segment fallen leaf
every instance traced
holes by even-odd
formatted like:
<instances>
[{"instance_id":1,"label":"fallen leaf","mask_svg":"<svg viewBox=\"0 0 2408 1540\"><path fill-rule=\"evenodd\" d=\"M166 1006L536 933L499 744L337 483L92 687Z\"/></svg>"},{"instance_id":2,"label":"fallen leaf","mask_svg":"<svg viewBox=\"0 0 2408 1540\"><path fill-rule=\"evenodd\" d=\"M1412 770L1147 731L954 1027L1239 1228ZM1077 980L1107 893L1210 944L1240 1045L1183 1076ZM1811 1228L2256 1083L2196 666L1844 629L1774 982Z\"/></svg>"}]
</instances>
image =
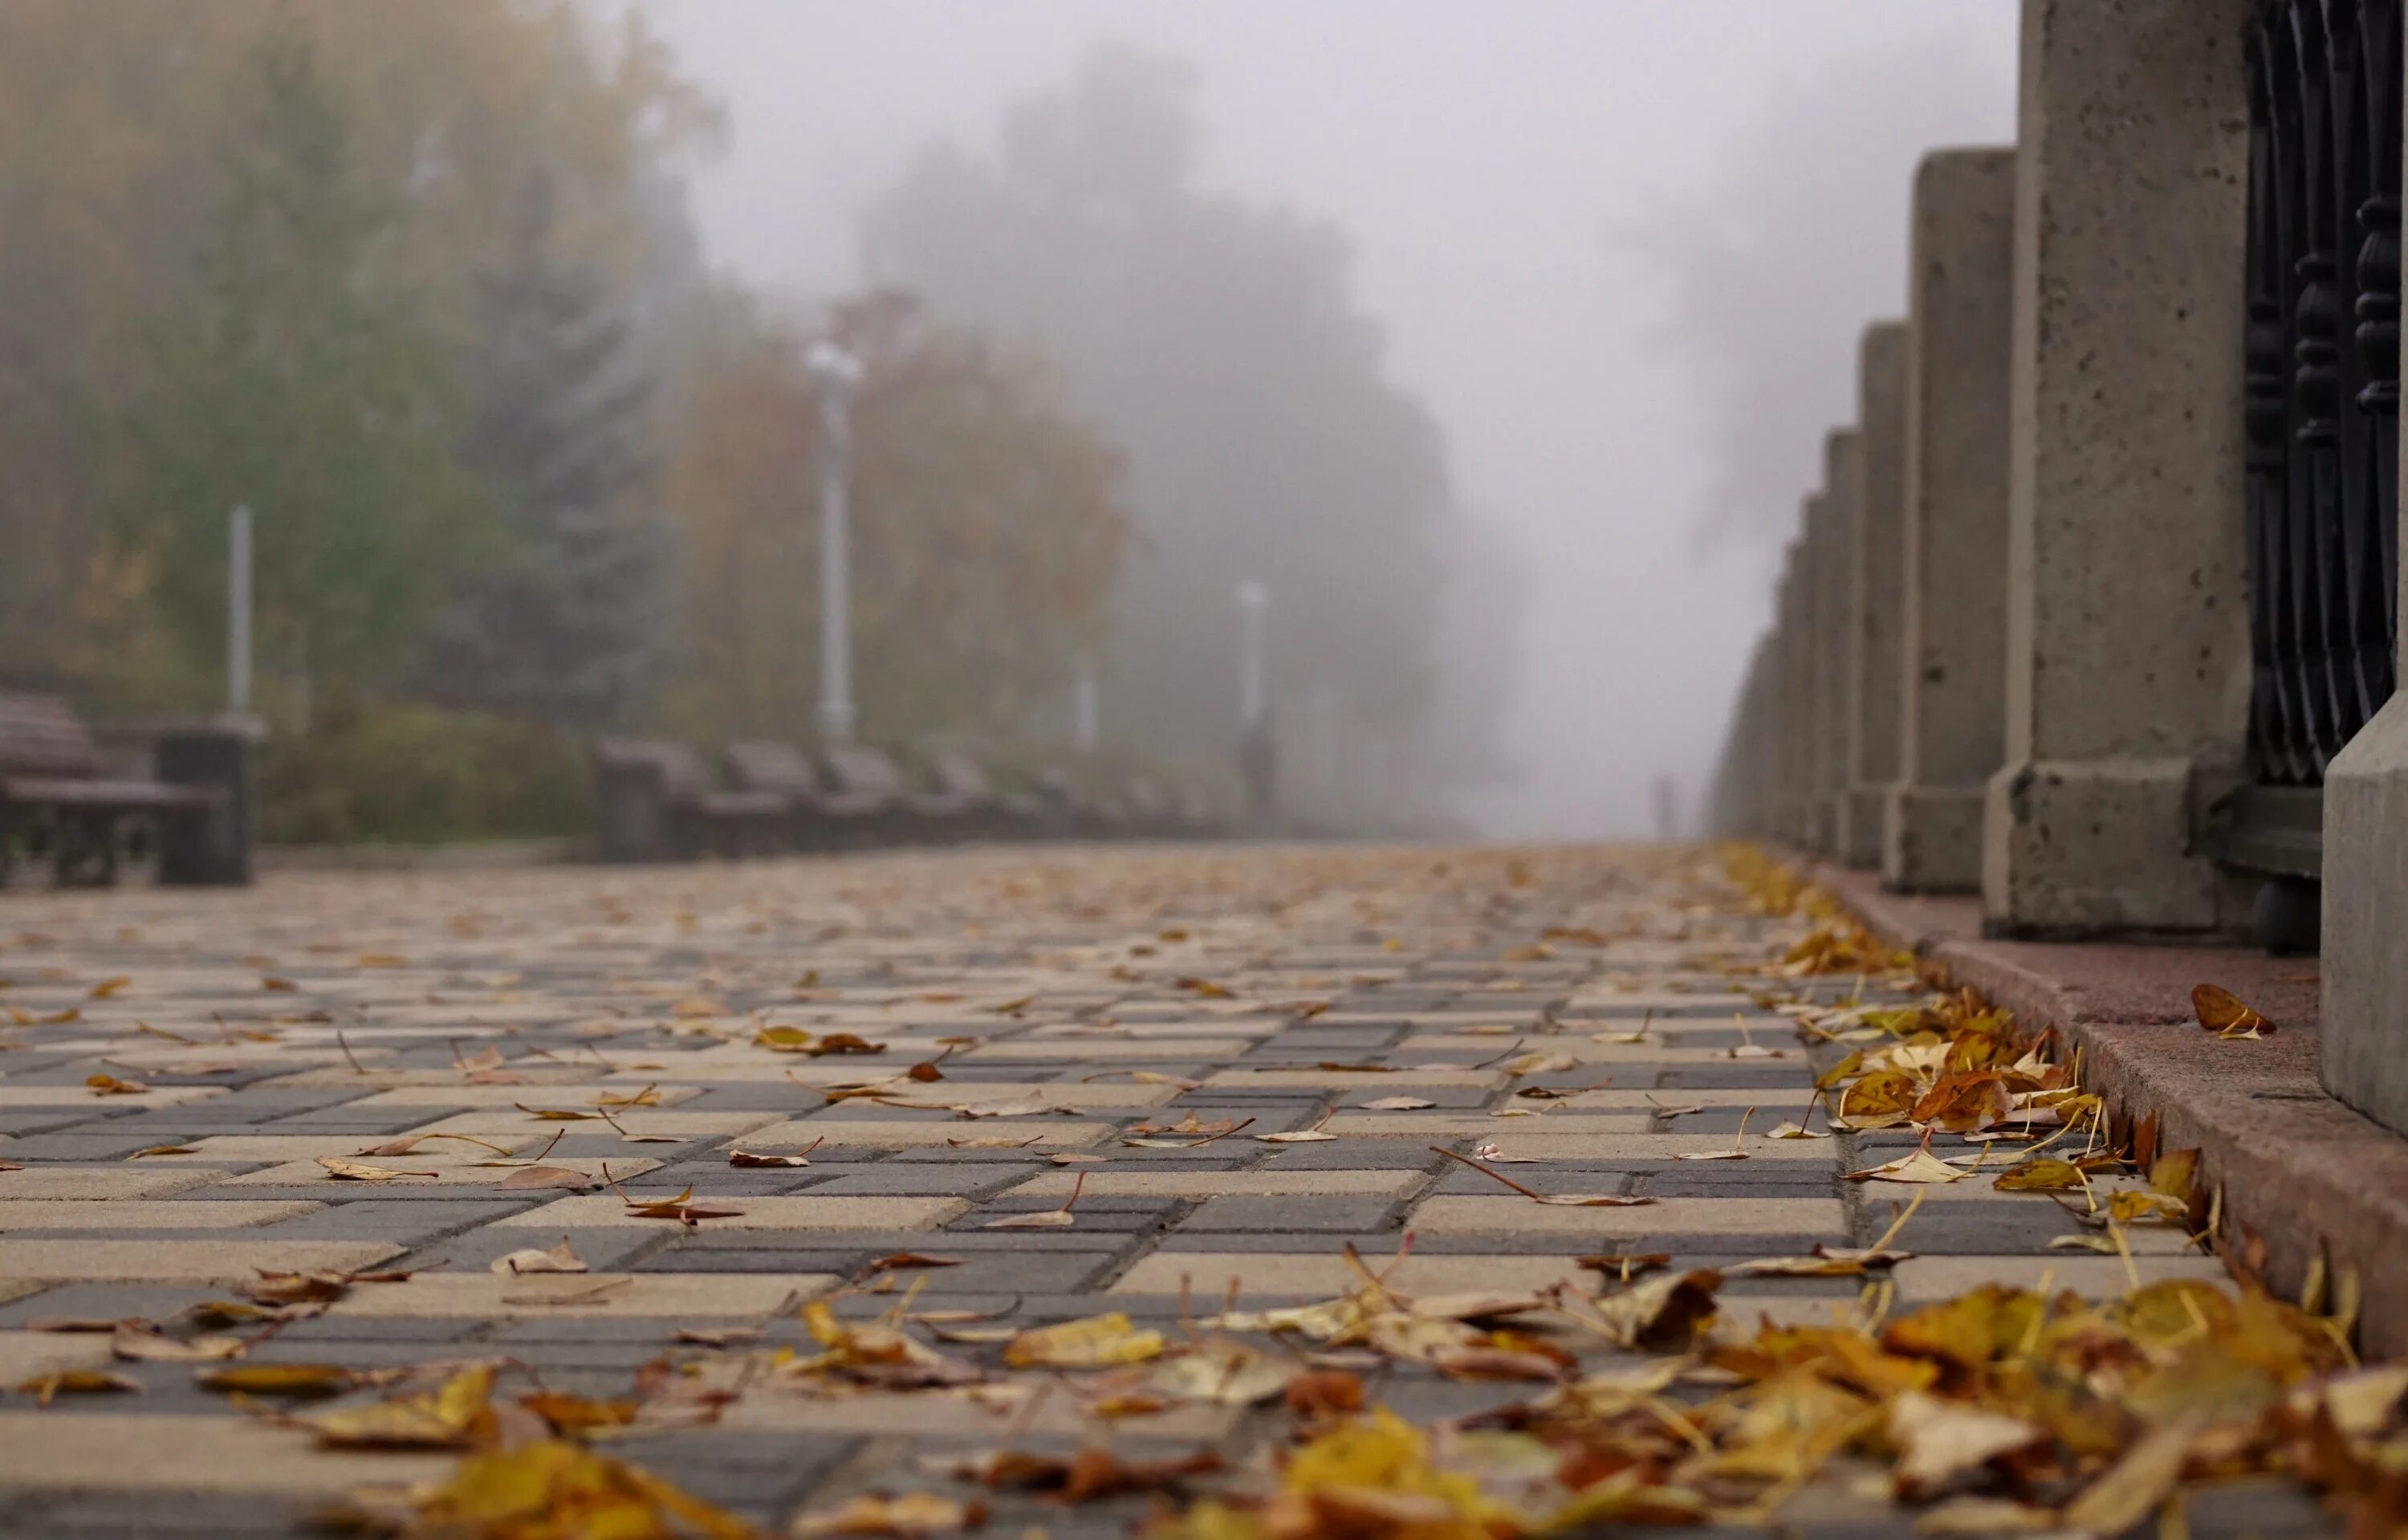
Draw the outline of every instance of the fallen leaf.
<instances>
[{"instance_id":1,"label":"fallen leaf","mask_svg":"<svg viewBox=\"0 0 2408 1540\"><path fill-rule=\"evenodd\" d=\"M538 1273L579 1274L588 1272L588 1265L574 1254L567 1237L564 1236L558 1245L549 1250L527 1248L508 1253L494 1259L489 1267L495 1274L518 1274Z\"/></svg>"},{"instance_id":2,"label":"fallen leaf","mask_svg":"<svg viewBox=\"0 0 2408 1540\"><path fill-rule=\"evenodd\" d=\"M140 1393L143 1388L137 1381L121 1374L94 1369L67 1369L38 1375L19 1383L16 1388L19 1392L35 1396L37 1405L48 1406L58 1394Z\"/></svg>"},{"instance_id":3,"label":"fallen leaf","mask_svg":"<svg viewBox=\"0 0 2408 1540\"><path fill-rule=\"evenodd\" d=\"M2207 1418L2203 1412L2194 1412L2143 1432L2110 1467L2064 1507L2060 1516L2064 1527L2071 1533L2101 1538L2123 1534L2161 1505L2175 1490L2191 1445Z\"/></svg>"},{"instance_id":4,"label":"fallen leaf","mask_svg":"<svg viewBox=\"0 0 2408 1540\"><path fill-rule=\"evenodd\" d=\"M1950 1166L1925 1148L1919 1148L1908 1156L1873 1168L1845 1173L1846 1179L1853 1181L1875 1181L1924 1185L1952 1182L1961 1179L1969 1173Z\"/></svg>"},{"instance_id":5,"label":"fallen leaf","mask_svg":"<svg viewBox=\"0 0 2408 1540\"><path fill-rule=\"evenodd\" d=\"M1919 1501L1937 1494L1993 1460L2038 1446L2049 1438L2045 1429L2027 1420L1910 1389L1900 1392L1890 1402L1887 1412L1887 1435L1899 1453L1891 1474L1894 1490L1903 1500Z\"/></svg>"},{"instance_id":6,"label":"fallen leaf","mask_svg":"<svg viewBox=\"0 0 2408 1540\"><path fill-rule=\"evenodd\" d=\"M220 1335L196 1336L189 1339L176 1339L133 1323L122 1323L112 1333L110 1347L113 1358L135 1361L196 1362L221 1360L239 1356L248 1345L240 1338Z\"/></svg>"},{"instance_id":7,"label":"fallen leaf","mask_svg":"<svg viewBox=\"0 0 2408 1540\"><path fill-rule=\"evenodd\" d=\"M1414 1111L1432 1108L1436 1104L1429 1100L1411 1096L1398 1095L1380 1099L1363 1103L1367 1110L1389 1112Z\"/></svg>"},{"instance_id":8,"label":"fallen leaf","mask_svg":"<svg viewBox=\"0 0 2408 1540\"><path fill-rule=\"evenodd\" d=\"M983 1223L982 1229L1028 1229L1067 1228L1075 1225L1075 1216L1067 1210L1056 1209L1007 1215Z\"/></svg>"},{"instance_id":9,"label":"fallen leaf","mask_svg":"<svg viewBox=\"0 0 2408 1540\"><path fill-rule=\"evenodd\" d=\"M893 1496L872 1492L855 1496L839 1508L823 1513L807 1513L795 1520L790 1533L796 1536L839 1535L893 1537L899 1540L951 1533L983 1527L988 1516L983 1503L964 1503L924 1491Z\"/></svg>"},{"instance_id":10,"label":"fallen leaf","mask_svg":"<svg viewBox=\"0 0 2408 1540\"><path fill-rule=\"evenodd\" d=\"M359 1382L356 1372L332 1363L235 1363L205 1370L197 1374L197 1383L206 1389L222 1392L269 1396L309 1397L332 1396L350 1389Z\"/></svg>"},{"instance_id":11,"label":"fallen leaf","mask_svg":"<svg viewBox=\"0 0 2408 1540\"><path fill-rule=\"evenodd\" d=\"M489 1402L495 1372L489 1365L475 1364L455 1372L433 1391L414 1392L362 1406L337 1408L302 1418L326 1446L351 1448L445 1448L470 1445L480 1425L491 1420Z\"/></svg>"},{"instance_id":12,"label":"fallen leaf","mask_svg":"<svg viewBox=\"0 0 2408 1540\"><path fill-rule=\"evenodd\" d=\"M151 1087L144 1082L123 1079L106 1073L96 1073L87 1077L85 1083L97 1096L137 1095L147 1093Z\"/></svg>"},{"instance_id":13,"label":"fallen leaf","mask_svg":"<svg viewBox=\"0 0 2408 1540\"><path fill-rule=\"evenodd\" d=\"M715 1208L692 1202L693 1187L690 1183L681 1192L672 1198L646 1200L623 1197L628 1214L634 1217L655 1218L675 1221L693 1227L703 1219L742 1216L745 1211L734 1208Z\"/></svg>"},{"instance_id":14,"label":"fallen leaf","mask_svg":"<svg viewBox=\"0 0 2408 1540\"><path fill-rule=\"evenodd\" d=\"M332 1179L351 1181L382 1182L407 1177L437 1177L439 1173L433 1171L407 1171L371 1165L338 1158L322 1156L315 1158L315 1162L326 1170Z\"/></svg>"},{"instance_id":15,"label":"fallen leaf","mask_svg":"<svg viewBox=\"0 0 2408 1540\"><path fill-rule=\"evenodd\" d=\"M154 1145L133 1153L125 1158L129 1160L153 1157L194 1154L200 1153L198 1146L188 1144L171 1144Z\"/></svg>"},{"instance_id":16,"label":"fallen leaf","mask_svg":"<svg viewBox=\"0 0 2408 1540\"><path fill-rule=\"evenodd\" d=\"M1141 1361L1161 1356L1166 1341L1158 1331L1136 1329L1127 1315L1116 1312L1020 1331L1004 1351L1005 1363L1013 1368L1098 1368Z\"/></svg>"},{"instance_id":17,"label":"fallen leaf","mask_svg":"<svg viewBox=\"0 0 2408 1540\"><path fill-rule=\"evenodd\" d=\"M799 1154L766 1154L731 1149L726 1161L730 1166L741 1169L808 1167L810 1163L806 1156Z\"/></svg>"},{"instance_id":18,"label":"fallen leaf","mask_svg":"<svg viewBox=\"0 0 2408 1540\"><path fill-rule=\"evenodd\" d=\"M2202 1029L2214 1031L2224 1038L2256 1038L2275 1030L2274 1024L2231 993L2214 985L2201 983L2190 992L2196 1015Z\"/></svg>"},{"instance_id":19,"label":"fallen leaf","mask_svg":"<svg viewBox=\"0 0 2408 1540\"><path fill-rule=\"evenodd\" d=\"M1626 1348L1685 1348L1698 1327L1712 1318L1722 1274L1714 1269L1696 1269L1642 1281L1593 1303L1594 1322L1609 1338Z\"/></svg>"},{"instance_id":20,"label":"fallen leaf","mask_svg":"<svg viewBox=\"0 0 2408 1540\"><path fill-rule=\"evenodd\" d=\"M87 995L88 999L96 1000L110 999L131 985L132 979L127 976L115 976L104 980L92 986Z\"/></svg>"},{"instance_id":21,"label":"fallen leaf","mask_svg":"<svg viewBox=\"0 0 2408 1540\"><path fill-rule=\"evenodd\" d=\"M510 1190L562 1188L573 1191L581 1191L597 1185L595 1177L570 1168L544 1165L533 1165L513 1170L495 1184L496 1188Z\"/></svg>"}]
</instances>

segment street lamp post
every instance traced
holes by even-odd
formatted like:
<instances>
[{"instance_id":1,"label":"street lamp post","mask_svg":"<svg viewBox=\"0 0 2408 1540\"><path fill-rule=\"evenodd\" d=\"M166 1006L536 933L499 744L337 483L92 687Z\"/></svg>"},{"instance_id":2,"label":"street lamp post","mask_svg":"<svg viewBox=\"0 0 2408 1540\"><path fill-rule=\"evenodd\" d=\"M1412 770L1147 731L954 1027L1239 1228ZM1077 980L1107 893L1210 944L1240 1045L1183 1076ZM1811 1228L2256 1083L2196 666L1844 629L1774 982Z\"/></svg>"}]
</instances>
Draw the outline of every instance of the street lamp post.
<instances>
[{"instance_id":1,"label":"street lamp post","mask_svg":"<svg viewBox=\"0 0 2408 1540\"><path fill-rule=\"evenodd\" d=\"M819 548L821 588L820 678L817 714L820 732L828 742L850 741L854 728L849 608L849 537L847 498L849 481L851 407L863 374L859 361L832 339L812 344L804 361L816 385L821 412L819 468Z\"/></svg>"},{"instance_id":2,"label":"street lamp post","mask_svg":"<svg viewBox=\"0 0 2408 1540\"><path fill-rule=\"evenodd\" d=\"M252 569L253 514L248 505L234 508L229 520L227 636L227 706L229 716L238 718L248 714L251 702L252 649Z\"/></svg>"},{"instance_id":3,"label":"street lamp post","mask_svg":"<svg viewBox=\"0 0 2408 1540\"><path fill-rule=\"evenodd\" d=\"M1093 754L1098 746L1100 735L1100 696L1097 660L1093 653L1081 655L1078 661L1073 698L1073 733L1075 745L1083 754Z\"/></svg>"},{"instance_id":4,"label":"street lamp post","mask_svg":"<svg viewBox=\"0 0 2408 1540\"><path fill-rule=\"evenodd\" d=\"M1269 595L1267 586L1258 581L1249 580L1240 583L1241 689L1240 711L1241 725L1250 731L1261 725L1267 707L1266 650L1266 622Z\"/></svg>"}]
</instances>

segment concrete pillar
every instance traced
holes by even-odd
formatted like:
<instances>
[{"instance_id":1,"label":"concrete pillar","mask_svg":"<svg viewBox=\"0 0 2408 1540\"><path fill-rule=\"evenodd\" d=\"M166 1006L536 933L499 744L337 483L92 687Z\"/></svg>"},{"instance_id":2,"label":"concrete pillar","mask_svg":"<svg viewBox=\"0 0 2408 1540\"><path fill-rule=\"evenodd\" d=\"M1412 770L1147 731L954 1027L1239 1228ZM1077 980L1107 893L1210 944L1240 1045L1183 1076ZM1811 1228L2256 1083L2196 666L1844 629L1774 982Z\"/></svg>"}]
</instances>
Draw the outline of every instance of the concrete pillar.
<instances>
[{"instance_id":1,"label":"concrete pillar","mask_svg":"<svg viewBox=\"0 0 2408 1540\"><path fill-rule=\"evenodd\" d=\"M2233 922L2235 893L2200 851L2200 813L2240 773L2248 696L2243 504L2243 256L2247 141L2242 36L2255 0L2025 0L2014 248L2006 762L1990 782L1985 806L1984 894L1992 925L2009 933L2209 930Z\"/></svg>"},{"instance_id":2,"label":"concrete pillar","mask_svg":"<svg viewBox=\"0 0 2408 1540\"><path fill-rule=\"evenodd\" d=\"M1810 715L1803 694L1812 687L1803 636L1803 624L1808 599L1800 540L1789 543L1776 591L1776 605L1768 666L1771 678L1766 707L1770 720L1765 748L1770 762L1763 834L1784 841L1796 841L1802 822L1812 770L1811 741L1805 737Z\"/></svg>"},{"instance_id":3,"label":"concrete pillar","mask_svg":"<svg viewBox=\"0 0 2408 1540\"><path fill-rule=\"evenodd\" d=\"M2327 766L2322 808L2322 900L2319 1027L2320 1078L2329 1091L2390 1129L2408 1133L2408 950L2401 943L2408 934L2408 691L2398 691ZM2408 680L2408 647L2402 647L2401 678ZM2408 581L2401 582L2401 597L2408 601ZM2408 580L2408 562L2398 575ZM2408 614L2406 602L2394 614Z\"/></svg>"},{"instance_id":4,"label":"concrete pillar","mask_svg":"<svg viewBox=\"0 0 2408 1540\"><path fill-rule=\"evenodd\" d=\"M1885 809L1882 868L1886 885L1904 891L1969 893L1980 890L1984 786L2003 762L2009 494L2009 390L2015 151L2001 148L1942 151L1927 156L1916 172L1913 195L1906 379L1899 777Z\"/></svg>"},{"instance_id":5,"label":"concrete pillar","mask_svg":"<svg viewBox=\"0 0 2408 1540\"><path fill-rule=\"evenodd\" d=\"M1842 430L1826 436L1824 490L1811 504L1809 539L1813 596L1813 780L1811 848L1820 853L1838 855L1849 783L1850 726L1856 715L1855 650L1851 638L1857 605L1853 541L1863 486L1862 441L1856 430Z\"/></svg>"},{"instance_id":6,"label":"concrete pillar","mask_svg":"<svg viewBox=\"0 0 2408 1540\"><path fill-rule=\"evenodd\" d=\"M1852 547L1855 598L1849 626L1851 709L1848 717L1847 789L1840 803L1839 854L1848 866L1870 869L1880 865L1885 807L1900 773L1900 641L1904 604L1903 543L1906 332L1902 323L1884 322L1868 326L1860 339L1857 374L1861 484Z\"/></svg>"}]
</instances>

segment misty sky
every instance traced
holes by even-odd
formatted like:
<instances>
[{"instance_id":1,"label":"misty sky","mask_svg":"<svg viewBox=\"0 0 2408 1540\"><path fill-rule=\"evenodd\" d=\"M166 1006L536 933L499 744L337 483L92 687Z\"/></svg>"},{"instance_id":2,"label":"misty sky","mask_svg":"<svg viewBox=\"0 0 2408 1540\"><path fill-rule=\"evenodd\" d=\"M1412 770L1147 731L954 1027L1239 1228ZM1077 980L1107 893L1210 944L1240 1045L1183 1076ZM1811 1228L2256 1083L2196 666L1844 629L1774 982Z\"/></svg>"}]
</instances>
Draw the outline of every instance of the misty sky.
<instances>
[{"instance_id":1,"label":"misty sky","mask_svg":"<svg viewBox=\"0 0 2408 1540\"><path fill-rule=\"evenodd\" d=\"M1817 147L1843 144L1867 215L1767 240L1797 272L1770 275L1749 303L1794 306L1829 338L1827 362L1790 373L1819 421L1852 414L1854 332L1874 310L1901 311L1907 176L1924 147L2012 138L2015 0L634 0L729 115L725 151L695 172L695 206L713 261L776 293L824 294L853 280L856 215L931 136L985 145L1006 102L1061 83L1092 43L1113 37L1184 56L1198 67L1210 183L1332 217L1356 240L1362 299L1390 327L1393 375L1430 405L1445 428L1462 502L1513 531L1540 573L1517 677L1506 683L1520 784L1482 796L1475 813L1501 835L1643 832L1652 777L1669 771L1694 789L1710 768L1735 678L1760 624L1794 497L1756 529L1701 541L1699 506L1717 479L1710 393L1666 328L1669 285L1624 233L1720 185L1763 182L1812 190L1833 171ZM1810 487L1820 447L1804 432L1761 446L1781 484ZM1788 116L1811 111L1828 120L1821 136L1783 132Z\"/></svg>"}]
</instances>

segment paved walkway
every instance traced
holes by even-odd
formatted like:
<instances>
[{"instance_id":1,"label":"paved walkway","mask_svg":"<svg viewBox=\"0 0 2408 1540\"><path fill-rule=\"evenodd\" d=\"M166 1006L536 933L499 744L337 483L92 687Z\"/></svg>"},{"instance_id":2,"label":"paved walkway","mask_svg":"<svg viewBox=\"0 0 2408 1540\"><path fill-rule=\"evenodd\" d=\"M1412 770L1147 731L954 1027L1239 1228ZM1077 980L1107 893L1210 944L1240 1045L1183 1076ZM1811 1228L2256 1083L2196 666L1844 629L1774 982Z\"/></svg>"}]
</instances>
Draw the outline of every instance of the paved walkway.
<instances>
[{"instance_id":1,"label":"paved walkway","mask_svg":"<svg viewBox=\"0 0 2408 1540\"><path fill-rule=\"evenodd\" d=\"M1350 1383L1417 1423L1527 1402L1570 1372L1630 1367L1610 1327L1512 1326L1515 1297L1720 1267L1724 1322L1825 1322L1856 1305L1867 1276L1752 1274L1735 1264L1874 1244L1918 1192L1891 1278L1896 1311L2003 1280L2120 1295L2130 1277L2221 1276L2175 1230L2130 1230L2131 1259L2051 1243L2096 1233L2051 1194L1842 1181L1842 1173L1912 1155L1915 1130L1768 1138L1784 1121L1825 1131L1812 1081L1847 1044L1800 1043L1798 1001L1907 1000L1848 972L1800 980L1770 971L1805 922L1757 918L1701 862L1628 852L998 850L660 871L280 877L251 893L7 894L0 905L0 1533L291 1533L331 1499L444 1478L463 1448L525 1448L557 1428L767 1530L880 1490L987 1503L998 1533L1118 1533L1159 1499L1144 1490L1066 1506L1025 1488L1158 1487L1210 1449L1242 1487L1268 1444L1347 1402ZM1371 1271L1421 1327L1272 1335L1257 1312L1355 1295ZM1905 1531L1858 1472L1779 1494L1800 1532ZM2271 1485L2192 1512L2201 1533L2315 1529L2313 1508ZM1624 1333L1652 1346L1682 1312L1672 1308ZM1179 1351L1226 1308L1225 1346ZM642 1486L614 1496L666 1516L678 1504ZM1026 1327L1127 1317L1053 1337ZM913 1520L856 1506L857 1528Z\"/></svg>"}]
</instances>

